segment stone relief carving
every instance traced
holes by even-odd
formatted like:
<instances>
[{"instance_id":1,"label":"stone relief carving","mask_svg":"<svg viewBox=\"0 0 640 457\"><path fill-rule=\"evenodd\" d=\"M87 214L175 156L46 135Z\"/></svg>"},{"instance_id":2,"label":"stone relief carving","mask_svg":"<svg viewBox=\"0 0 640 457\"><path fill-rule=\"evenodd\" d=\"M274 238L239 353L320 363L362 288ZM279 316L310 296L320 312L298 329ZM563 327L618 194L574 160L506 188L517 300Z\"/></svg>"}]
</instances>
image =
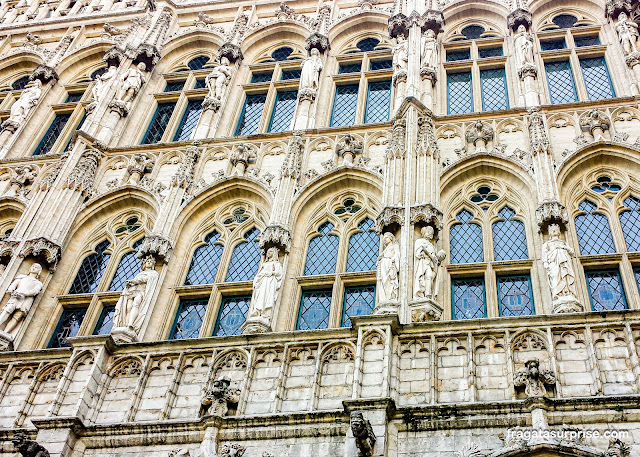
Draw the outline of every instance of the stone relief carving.
<instances>
[{"instance_id":1,"label":"stone relief carving","mask_svg":"<svg viewBox=\"0 0 640 457\"><path fill-rule=\"evenodd\" d=\"M516 62L518 69L519 69L527 65L534 65L534 61L533 48L534 50L533 38L525 26L522 24L518 26L517 32L514 37L514 41L516 53Z\"/></svg>"},{"instance_id":2,"label":"stone relief carving","mask_svg":"<svg viewBox=\"0 0 640 457\"><path fill-rule=\"evenodd\" d=\"M6 349L10 347L20 325L24 320L31 308L35 298L42 290L43 284L39 279L42 269L41 264L35 263L31 266L28 275L17 275L7 289L7 293L11 296L0 313L0 349Z\"/></svg>"},{"instance_id":3,"label":"stone relief carving","mask_svg":"<svg viewBox=\"0 0 640 457\"><path fill-rule=\"evenodd\" d=\"M467 142L473 144L476 153L487 152L487 146L489 142L493 140L494 136L493 128L488 124L478 120L472 124L467 128L466 135Z\"/></svg>"},{"instance_id":4,"label":"stone relief carving","mask_svg":"<svg viewBox=\"0 0 640 457\"><path fill-rule=\"evenodd\" d=\"M229 405L237 404L240 397L241 391L231 387L231 381L227 378L221 376L207 384L203 390L201 402L201 416L208 415L223 417L227 415L229 410Z\"/></svg>"},{"instance_id":5,"label":"stone relief carving","mask_svg":"<svg viewBox=\"0 0 640 457\"><path fill-rule=\"evenodd\" d=\"M2 123L2 128L14 132L21 126L22 126L27 116L33 107L37 105L42 93L42 83L38 78L33 83L33 84L22 91L18 100L13 103L10 109L10 115L8 119Z\"/></svg>"},{"instance_id":6,"label":"stone relief carving","mask_svg":"<svg viewBox=\"0 0 640 457\"><path fill-rule=\"evenodd\" d=\"M399 295L400 248L395 236L390 232L385 232L382 236L382 252L376 261L377 273L379 301L381 303L397 302Z\"/></svg>"},{"instance_id":7,"label":"stone relief carving","mask_svg":"<svg viewBox=\"0 0 640 457\"><path fill-rule=\"evenodd\" d=\"M155 163L155 159L151 156L145 153L137 153L129 158L129 162L127 166L128 179L128 183L136 185L139 184L143 176L152 169Z\"/></svg>"},{"instance_id":8,"label":"stone relief carving","mask_svg":"<svg viewBox=\"0 0 640 457\"><path fill-rule=\"evenodd\" d=\"M233 167L230 176L244 176L245 172L248 167L250 163L254 161L256 155L254 151L250 148L243 144L239 144L231 155L230 162Z\"/></svg>"},{"instance_id":9,"label":"stone relief carving","mask_svg":"<svg viewBox=\"0 0 640 457\"><path fill-rule=\"evenodd\" d=\"M345 134L336 145L336 154L342 158L342 165L350 166L354 164L354 160L357 155L361 154L363 149L363 145L362 141L357 138L353 135L349 133Z\"/></svg>"},{"instance_id":10,"label":"stone relief carving","mask_svg":"<svg viewBox=\"0 0 640 457\"><path fill-rule=\"evenodd\" d=\"M49 457L50 455L48 451L43 446L39 444L35 441L27 439L27 437L22 433L18 432L13 436L12 440L12 444L23 457Z\"/></svg>"},{"instance_id":11,"label":"stone relief carving","mask_svg":"<svg viewBox=\"0 0 640 457\"><path fill-rule=\"evenodd\" d=\"M220 449L220 457L241 457L244 455L246 448L240 444L234 443L224 443Z\"/></svg>"},{"instance_id":12,"label":"stone relief carving","mask_svg":"<svg viewBox=\"0 0 640 457\"><path fill-rule=\"evenodd\" d=\"M582 312L582 307L576 298L575 281L575 273L573 268L571 259L575 256L575 252L565 241L560 238L560 226L554 223L549 225L549 239L543 244L542 251L542 261L547 273L552 296L553 309L554 313L574 312Z\"/></svg>"},{"instance_id":13,"label":"stone relief carving","mask_svg":"<svg viewBox=\"0 0 640 457\"><path fill-rule=\"evenodd\" d=\"M355 440L356 447L358 451L357 457L368 457L372 456L376 440L376 437L373 431L373 429L369 421L364 418L362 413L356 411L350 413L350 427Z\"/></svg>"},{"instance_id":14,"label":"stone relief carving","mask_svg":"<svg viewBox=\"0 0 640 457\"><path fill-rule=\"evenodd\" d=\"M38 169L33 165L27 165L23 166L18 166L10 169L10 174L11 172L9 187L6 193L7 196L19 196L26 197L27 190L27 186L33 182L37 175Z\"/></svg>"},{"instance_id":15,"label":"stone relief carving","mask_svg":"<svg viewBox=\"0 0 640 457\"><path fill-rule=\"evenodd\" d=\"M609 131L610 127L610 118L603 112L595 108L580 116L580 125L582 129L589 132L593 137L595 141L606 140L604 133Z\"/></svg>"},{"instance_id":16,"label":"stone relief carving","mask_svg":"<svg viewBox=\"0 0 640 457\"><path fill-rule=\"evenodd\" d=\"M548 394L545 385L551 387L555 385L556 380L555 376L550 370L542 369L540 367L539 359L532 359L525 362L525 366L514 373L514 385L517 387L524 387L524 391L526 396L531 398L544 397Z\"/></svg>"},{"instance_id":17,"label":"stone relief carving","mask_svg":"<svg viewBox=\"0 0 640 457\"><path fill-rule=\"evenodd\" d=\"M422 36L422 52L421 59L422 67L435 68L438 62L437 45L436 33L432 29L428 29Z\"/></svg>"}]
</instances>

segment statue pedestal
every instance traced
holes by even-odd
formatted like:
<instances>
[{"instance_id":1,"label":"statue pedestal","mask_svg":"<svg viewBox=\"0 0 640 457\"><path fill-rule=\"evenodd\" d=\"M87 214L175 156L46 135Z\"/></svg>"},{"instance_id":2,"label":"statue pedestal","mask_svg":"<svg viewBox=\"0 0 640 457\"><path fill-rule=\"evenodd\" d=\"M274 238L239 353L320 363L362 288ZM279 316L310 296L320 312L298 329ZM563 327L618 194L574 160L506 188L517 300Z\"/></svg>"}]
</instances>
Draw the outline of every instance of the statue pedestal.
<instances>
[{"instance_id":1,"label":"statue pedestal","mask_svg":"<svg viewBox=\"0 0 640 457\"><path fill-rule=\"evenodd\" d=\"M419 298L409 303L409 306L411 314L411 322L420 322L439 321L442 315L443 309L441 305L431 298Z\"/></svg>"},{"instance_id":2,"label":"statue pedestal","mask_svg":"<svg viewBox=\"0 0 640 457\"><path fill-rule=\"evenodd\" d=\"M560 297L553 300L553 314L565 313L584 312L584 308L576 298L572 296L568 296L564 297Z\"/></svg>"},{"instance_id":3,"label":"statue pedestal","mask_svg":"<svg viewBox=\"0 0 640 457\"><path fill-rule=\"evenodd\" d=\"M272 331L270 323L270 319L263 316L255 316L247 319L247 321L243 324L241 328L242 334L249 334L266 333Z\"/></svg>"},{"instance_id":4,"label":"statue pedestal","mask_svg":"<svg viewBox=\"0 0 640 457\"><path fill-rule=\"evenodd\" d=\"M111 330L111 335L114 341L118 343L130 343L138 341L138 337L136 332L132 328L126 327L116 327Z\"/></svg>"},{"instance_id":5,"label":"statue pedestal","mask_svg":"<svg viewBox=\"0 0 640 457\"><path fill-rule=\"evenodd\" d=\"M384 302L378 303L374 309L372 314L379 315L388 315L392 314L399 315L400 303L396 301L390 301L388 302Z\"/></svg>"},{"instance_id":6,"label":"statue pedestal","mask_svg":"<svg viewBox=\"0 0 640 457\"><path fill-rule=\"evenodd\" d=\"M11 351L14 349L13 346L13 336L10 334L6 332L2 331L0 331L0 352L3 351Z\"/></svg>"}]
</instances>

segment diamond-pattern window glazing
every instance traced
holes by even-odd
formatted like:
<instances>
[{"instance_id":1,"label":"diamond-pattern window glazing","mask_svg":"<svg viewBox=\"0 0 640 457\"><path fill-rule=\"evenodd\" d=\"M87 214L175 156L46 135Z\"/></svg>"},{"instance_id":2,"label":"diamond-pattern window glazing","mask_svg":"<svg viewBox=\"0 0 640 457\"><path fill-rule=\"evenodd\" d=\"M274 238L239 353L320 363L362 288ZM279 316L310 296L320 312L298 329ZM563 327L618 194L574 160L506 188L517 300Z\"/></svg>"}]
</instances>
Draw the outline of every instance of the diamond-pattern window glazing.
<instances>
[{"instance_id":1,"label":"diamond-pattern window glazing","mask_svg":"<svg viewBox=\"0 0 640 457\"><path fill-rule=\"evenodd\" d=\"M376 269L376 262L378 254L379 237L375 232L373 226L375 225L371 219L367 218L358 224L358 232L352 234L349 240L349 245L346 272L372 271Z\"/></svg>"},{"instance_id":2,"label":"diamond-pattern window glazing","mask_svg":"<svg viewBox=\"0 0 640 457\"><path fill-rule=\"evenodd\" d=\"M158 104L156 111L141 144L152 144L157 143L161 140L168 123L174 110L176 103L174 102L164 102Z\"/></svg>"},{"instance_id":3,"label":"diamond-pattern window glazing","mask_svg":"<svg viewBox=\"0 0 640 457\"><path fill-rule=\"evenodd\" d=\"M286 131L291 129L291 124L296 106L297 94L296 89L291 91L279 91L277 94L268 131L271 132L279 132Z\"/></svg>"},{"instance_id":4,"label":"diamond-pattern window glazing","mask_svg":"<svg viewBox=\"0 0 640 457\"><path fill-rule=\"evenodd\" d=\"M113 326L113 318L115 311L115 306L104 306L101 313L96 326L93 333L95 335L106 335L110 333Z\"/></svg>"},{"instance_id":5,"label":"diamond-pattern window glazing","mask_svg":"<svg viewBox=\"0 0 640 457\"><path fill-rule=\"evenodd\" d=\"M174 137L174 141L185 141L190 139L191 135L199 120L202 110L202 100L190 100L188 103L184 113L182 117L180 125Z\"/></svg>"},{"instance_id":6,"label":"diamond-pattern window glazing","mask_svg":"<svg viewBox=\"0 0 640 457\"><path fill-rule=\"evenodd\" d=\"M288 80L299 79L301 75L301 70L299 69L292 69L290 70L283 70L281 76L281 80Z\"/></svg>"},{"instance_id":7,"label":"diamond-pattern window glazing","mask_svg":"<svg viewBox=\"0 0 640 457\"><path fill-rule=\"evenodd\" d=\"M516 316L533 315L534 311L533 300L531 288L531 284L529 275L520 275L516 276L498 276L497 281L499 308L500 316Z\"/></svg>"},{"instance_id":8,"label":"diamond-pattern window glazing","mask_svg":"<svg viewBox=\"0 0 640 457\"><path fill-rule=\"evenodd\" d=\"M562 39L547 40L540 43L542 51L549 51L554 50L565 49L566 47L566 42L564 38L560 38Z\"/></svg>"},{"instance_id":9,"label":"diamond-pattern window glazing","mask_svg":"<svg viewBox=\"0 0 640 457\"><path fill-rule=\"evenodd\" d=\"M83 261L68 294L94 293L101 279L110 258L110 254L104 252L111 245L106 239L95 247L95 252L87 256Z\"/></svg>"},{"instance_id":10,"label":"diamond-pattern window glazing","mask_svg":"<svg viewBox=\"0 0 640 457\"><path fill-rule=\"evenodd\" d=\"M584 36L574 37L574 42L576 47L580 47L593 46L600 45L600 42L599 37L594 35L595 36Z\"/></svg>"},{"instance_id":11,"label":"diamond-pattern window glazing","mask_svg":"<svg viewBox=\"0 0 640 457\"><path fill-rule=\"evenodd\" d=\"M81 307L77 308L64 308L62 313L48 346L48 348L56 348L69 347L68 338L77 336L78 332L88 308L86 307Z\"/></svg>"},{"instance_id":12,"label":"diamond-pattern window glazing","mask_svg":"<svg viewBox=\"0 0 640 457\"><path fill-rule=\"evenodd\" d=\"M124 289L125 282L134 278L141 268L141 260L137 258L137 252L142 242L142 238L134 243L133 248L134 250L124 254L121 258L109 288L110 291L119 291Z\"/></svg>"},{"instance_id":13,"label":"diamond-pattern window glazing","mask_svg":"<svg viewBox=\"0 0 640 457\"><path fill-rule=\"evenodd\" d=\"M362 52L368 52L373 51L380 42L378 39L369 37L359 41L356 45L357 48Z\"/></svg>"},{"instance_id":14,"label":"diamond-pattern window glazing","mask_svg":"<svg viewBox=\"0 0 640 457\"><path fill-rule=\"evenodd\" d=\"M458 223L451 226L450 233L450 252L452 264L466 263L484 262L482 234L482 229L479 224L470 222L474 216L467 210L462 210L457 216Z\"/></svg>"},{"instance_id":15,"label":"diamond-pattern window glazing","mask_svg":"<svg viewBox=\"0 0 640 457\"><path fill-rule=\"evenodd\" d=\"M493 69L481 70L480 74L481 80L481 86L483 111L503 110L509 108L505 73L504 69L500 68L498 69Z\"/></svg>"},{"instance_id":16,"label":"diamond-pattern window glazing","mask_svg":"<svg viewBox=\"0 0 640 457\"><path fill-rule=\"evenodd\" d=\"M520 221L512 219L516 214L510 207L506 206L499 212L499 216L504 220L494 222L492 226L494 249L494 260L499 261L524 259L528 258L527 242L524 223Z\"/></svg>"},{"instance_id":17,"label":"diamond-pattern window glazing","mask_svg":"<svg viewBox=\"0 0 640 457\"><path fill-rule=\"evenodd\" d=\"M368 93L364 123L386 122L389 118L391 95L391 81L377 81L368 83Z\"/></svg>"},{"instance_id":18,"label":"diamond-pattern window glazing","mask_svg":"<svg viewBox=\"0 0 640 457\"><path fill-rule=\"evenodd\" d=\"M627 304L620 276L617 270L609 271L596 271L586 272L586 278L589 291L590 299L593 311L620 310L627 309Z\"/></svg>"},{"instance_id":19,"label":"diamond-pattern window glazing","mask_svg":"<svg viewBox=\"0 0 640 457\"><path fill-rule=\"evenodd\" d=\"M480 279L458 279L452 281L453 297L453 316L455 320L464 319L469 319L482 318L486 316L484 280Z\"/></svg>"},{"instance_id":20,"label":"diamond-pattern window glazing","mask_svg":"<svg viewBox=\"0 0 640 457\"><path fill-rule=\"evenodd\" d=\"M207 306L208 298L202 298L200 299L181 299L175 321L169 339L185 339L198 338L203 319Z\"/></svg>"},{"instance_id":21,"label":"diamond-pattern window glazing","mask_svg":"<svg viewBox=\"0 0 640 457\"><path fill-rule=\"evenodd\" d=\"M493 47L491 48L482 48L478 49L479 58L487 58L494 57L503 56L503 51L502 47Z\"/></svg>"},{"instance_id":22,"label":"diamond-pattern window glazing","mask_svg":"<svg viewBox=\"0 0 640 457\"><path fill-rule=\"evenodd\" d=\"M446 54L446 61L449 62L465 60L467 60L471 59L470 50L468 49L464 49L462 50L455 50L447 51Z\"/></svg>"},{"instance_id":23,"label":"diamond-pattern window glazing","mask_svg":"<svg viewBox=\"0 0 640 457\"><path fill-rule=\"evenodd\" d=\"M206 236L204 240L205 244L197 248L194 252L188 272L185 281L185 285L210 284L214 283L223 250L223 246L219 242L220 238L220 234L214 231Z\"/></svg>"},{"instance_id":24,"label":"diamond-pattern window glazing","mask_svg":"<svg viewBox=\"0 0 640 457\"><path fill-rule=\"evenodd\" d=\"M214 336L237 335L241 333L241 326L245 323L250 304L251 296L243 296L241 297L232 297L224 298L221 305L220 310L214 331Z\"/></svg>"},{"instance_id":25,"label":"diamond-pattern window glazing","mask_svg":"<svg viewBox=\"0 0 640 457\"><path fill-rule=\"evenodd\" d=\"M615 97L615 94L604 57L598 57L594 58L586 58L580 59L580 64L589 100L607 99Z\"/></svg>"},{"instance_id":26,"label":"diamond-pattern window glazing","mask_svg":"<svg viewBox=\"0 0 640 457\"><path fill-rule=\"evenodd\" d=\"M585 213L576 216L575 223L581 255L588 255L610 253L616 252L608 219L605 214L595 213L597 206L589 200L585 200L579 205L579 209Z\"/></svg>"},{"instance_id":27,"label":"diamond-pattern window glazing","mask_svg":"<svg viewBox=\"0 0 640 457\"><path fill-rule=\"evenodd\" d=\"M57 114L41 140L33 154L35 156L47 154L50 152L59 136L69 120L72 114L68 113L66 114Z\"/></svg>"},{"instance_id":28,"label":"diamond-pattern window glazing","mask_svg":"<svg viewBox=\"0 0 640 457\"><path fill-rule=\"evenodd\" d=\"M350 84L337 86L336 91L331 121L331 126L343 126L355 124L355 119L357 107L358 89L358 84Z\"/></svg>"},{"instance_id":29,"label":"diamond-pattern window glazing","mask_svg":"<svg viewBox=\"0 0 640 457\"><path fill-rule=\"evenodd\" d=\"M619 217L628 252L636 252L640 251L640 200L632 195L624 200L624 205L629 209L622 212Z\"/></svg>"},{"instance_id":30,"label":"diamond-pattern window glazing","mask_svg":"<svg viewBox=\"0 0 640 457\"><path fill-rule=\"evenodd\" d=\"M186 81L168 81L165 87L164 92L175 92L180 91L184 88L185 82Z\"/></svg>"},{"instance_id":31,"label":"diamond-pattern window glazing","mask_svg":"<svg viewBox=\"0 0 640 457\"><path fill-rule=\"evenodd\" d=\"M574 84L573 75L568 61L562 61L560 62L553 62L545 63L545 69L547 77L548 86L552 104L569 103L577 101L577 95Z\"/></svg>"},{"instance_id":32,"label":"diamond-pattern window glazing","mask_svg":"<svg viewBox=\"0 0 640 457\"><path fill-rule=\"evenodd\" d=\"M332 292L331 288L323 290L303 291L301 301L297 325L297 330L323 329L328 327Z\"/></svg>"},{"instance_id":33,"label":"diamond-pattern window glazing","mask_svg":"<svg viewBox=\"0 0 640 457\"><path fill-rule=\"evenodd\" d=\"M352 73L356 73L361 71L361 62L356 62L358 63L348 63L340 64L338 73L341 74Z\"/></svg>"},{"instance_id":34,"label":"diamond-pattern window glazing","mask_svg":"<svg viewBox=\"0 0 640 457\"><path fill-rule=\"evenodd\" d=\"M336 270L336 266L339 242L339 237L330 233L334 227L331 223L325 222L318 229L319 234L315 236L310 240L306 260L304 272L304 276L327 274L334 274Z\"/></svg>"},{"instance_id":35,"label":"diamond-pattern window glazing","mask_svg":"<svg viewBox=\"0 0 640 457\"><path fill-rule=\"evenodd\" d=\"M30 81L30 76L23 76L14 81L11 85L12 90L23 90L27 85Z\"/></svg>"},{"instance_id":36,"label":"diamond-pattern window glazing","mask_svg":"<svg viewBox=\"0 0 640 457\"><path fill-rule=\"evenodd\" d=\"M367 315L371 314L375 306L375 285L366 285L364 286L355 286L345 287L343 311L342 316L342 326L345 327L350 326L350 316L354 316Z\"/></svg>"},{"instance_id":37,"label":"diamond-pattern window glazing","mask_svg":"<svg viewBox=\"0 0 640 457\"><path fill-rule=\"evenodd\" d=\"M225 282L249 281L254 278L258 270L261 256L257 238L260 233L258 229L253 228L245 233L243 241L235 246L231 258Z\"/></svg>"},{"instance_id":38,"label":"diamond-pattern window glazing","mask_svg":"<svg viewBox=\"0 0 640 457\"><path fill-rule=\"evenodd\" d=\"M637 286L640 293L640 268L637 268L633 270L636 283Z\"/></svg>"},{"instance_id":39,"label":"diamond-pattern window glazing","mask_svg":"<svg viewBox=\"0 0 640 457\"><path fill-rule=\"evenodd\" d=\"M254 73L252 74L251 83L260 83L267 82L271 81L273 73L274 72L262 72L260 73Z\"/></svg>"},{"instance_id":40,"label":"diamond-pattern window glazing","mask_svg":"<svg viewBox=\"0 0 640 457\"><path fill-rule=\"evenodd\" d=\"M375 60L370 62L370 70L374 71L376 70L391 69L392 67L392 60ZM355 70L358 71L360 70Z\"/></svg>"},{"instance_id":41,"label":"diamond-pattern window glazing","mask_svg":"<svg viewBox=\"0 0 640 457\"><path fill-rule=\"evenodd\" d=\"M266 94L248 94L246 98L244 105L236 131L236 136L247 135L251 135L257 132L266 100Z\"/></svg>"},{"instance_id":42,"label":"diamond-pattern window glazing","mask_svg":"<svg viewBox=\"0 0 640 457\"><path fill-rule=\"evenodd\" d=\"M471 72L460 72L456 73L449 73L447 77L448 103L448 114L457 114L473 112L473 98Z\"/></svg>"},{"instance_id":43,"label":"diamond-pattern window glazing","mask_svg":"<svg viewBox=\"0 0 640 457\"><path fill-rule=\"evenodd\" d=\"M208 62L209 61L209 57L202 55L194 58L189 61L187 65L191 70L199 70L203 68Z\"/></svg>"}]
</instances>

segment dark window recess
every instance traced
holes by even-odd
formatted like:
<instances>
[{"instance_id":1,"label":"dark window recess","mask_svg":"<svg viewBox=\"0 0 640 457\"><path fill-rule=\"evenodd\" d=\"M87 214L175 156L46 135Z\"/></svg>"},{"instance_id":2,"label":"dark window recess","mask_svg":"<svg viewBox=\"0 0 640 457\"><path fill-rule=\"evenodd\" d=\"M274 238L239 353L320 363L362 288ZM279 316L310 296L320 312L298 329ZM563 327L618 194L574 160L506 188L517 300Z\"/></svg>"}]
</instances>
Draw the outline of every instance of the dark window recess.
<instances>
[{"instance_id":1,"label":"dark window recess","mask_svg":"<svg viewBox=\"0 0 640 457\"><path fill-rule=\"evenodd\" d=\"M566 48L566 44L565 39L557 39L553 40L549 40L543 41L541 43L541 47L542 51L550 51L554 50L565 49Z\"/></svg>"},{"instance_id":2,"label":"dark window recess","mask_svg":"<svg viewBox=\"0 0 640 457\"><path fill-rule=\"evenodd\" d=\"M552 21L555 25L562 29L571 28L575 26L577 19L575 16L567 14L561 14L556 16Z\"/></svg>"},{"instance_id":3,"label":"dark window recess","mask_svg":"<svg viewBox=\"0 0 640 457\"><path fill-rule=\"evenodd\" d=\"M185 81L168 81L165 87L164 92L168 92L181 91L185 85Z\"/></svg>"},{"instance_id":4,"label":"dark window recess","mask_svg":"<svg viewBox=\"0 0 640 457\"><path fill-rule=\"evenodd\" d=\"M68 93L65 103L75 103L79 102L83 95L83 93L81 92L78 92L74 93Z\"/></svg>"},{"instance_id":5,"label":"dark window recess","mask_svg":"<svg viewBox=\"0 0 640 457\"><path fill-rule=\"evenodd\" d=\"M198 56L188 62L187 66L192 70L199 70L201 69L208 63L209 59L207 56Z\"/></svg>"},{"instance_id":6,"label":"dark window recess","mask_svg":"<svg viewBox=\"0 0 640 457\"><path fill-rule=\"evenodd\" d=\"M203 77L202 79L197 79L195 84L194 89L201 89L206 88L206 81Z\"/></svg>"},{"instance_id":7,"label":"dark window recess","mask_svg":"<svg viewBox=\"0 0 640 457\"><path fill-rule=\"evenodd\" d=\"M15 81L11 84L11 88L14 90L23 90L27 85L30 81L29 76L23 76Z\"/></svg>"},{"instance_id":8,"label":"dark window recess","mask_svg":"<svg viewBox=\"0 0 640 457\"><path fill-rule=\"evenodd\" d=\"M293 49L288 47L282 47L277 49L271 54L272 58L276 61L284 61L288 59L293 52Z\"/></svg>"},{"instance_id":9,"label":"dark window recess","mask_svg":"<svg viewBox=\"0 0 640 457\"><path fill-rule=\"evenodd\" d=\"M284 70L282 71L281 80L286 80L299 79L301 75L301 70L299 69L294 69L292 70Z\"/></svg>"},{"instance_id":10,"label":"dark window recess","mask_svg":"<svg viewBox=\"0 0 640 457\"><path fill-rule=\"evenodd\" d=\"M341 74L352 73L356 73L361 71L361 63L360 62L356 63L347 63L339 65L339 69L338 73Z\"/></svg>"},{"instance_id":11,"label":"dark window recess","mask_svg":"<svg viewBox=\"0 0 640 457\"><path fill-rule=\"evenodd\" d=\"M376 70L391 69L392 67L392 60L380 60L376 61L371 61L370 66L370 70Z\"/></svg>"},{"instance_id":12,"label":"dark window recess","mask_svg":"<svg viewBox=\"0 0 640 457\"><path fill-rule=\"evenodd\" d=\"M107 306L103 307L102 311L97 324L94 330L93 335L106 335L110 333L113 326L113 318L115 311L115 305L111 306Z\"/></svg>"},{"instance_id":13,"label":"dark window recess","mask_svg":"<svg viewBox=\"0 0 640 457\"><path fill-rule=\"evenodd\" d=\"M479 56L479 58L487 58L494 57L503 56L503 51L502 47L496 47L492 48L482 48L478 50Z\"/></svg>"},{"instance_id":14,"label":"dark window recess","mask_svg":"<svg viewBox=\"0 0 640 457\"><path fill-rule=\"evenodd\" d=\"M481 36L485 31L484 27L477 25L471 25L462 29L461 32L466 38L471 40L480 38Z\"/></svg>"},{"instance_id":15,"label":"dark window recess","mask_svg":"<svg viewBox=\"0 0 640 457\"><path fill-rule=\"evenodd\" d=\"M263 73L254 73L252 74L251 83L258 83L267 82L271 81L272 77L272 72L265 72Z\"/></svg>"},{"instance_id":16,"label":"dark window recess","mask_svg":"<svg viewBox=\"0 0 640 457\"><path fill-rule=\"evenodd\" d=\"M447 62L466 60L468 60L471 58L469 49L464 49L466 50L448 51L447 50L446 57Z\"/></svg>"},{"instance_id":17,"label":"dark window recess","mask_svg":"<svg viewBox=\"0 0 640 457\"><path fill-rule=\"evenodd\" d=\"M600 45L600 41L598 36L581 36L579 37L574 37L574 42L576 47L594 46L599 45Z\"/></svg>"}]
</instances>

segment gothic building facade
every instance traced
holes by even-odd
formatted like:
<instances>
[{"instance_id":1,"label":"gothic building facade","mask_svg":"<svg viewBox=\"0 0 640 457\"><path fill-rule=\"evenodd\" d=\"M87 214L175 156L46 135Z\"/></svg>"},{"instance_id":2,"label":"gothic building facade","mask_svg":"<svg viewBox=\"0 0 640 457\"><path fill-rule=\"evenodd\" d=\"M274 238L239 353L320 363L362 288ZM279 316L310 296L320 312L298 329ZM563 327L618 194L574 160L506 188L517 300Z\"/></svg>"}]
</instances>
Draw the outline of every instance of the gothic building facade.
<instances>
[{"instance_id":1,"label":"gothic building facade","mask_svg":"<svg viewBox=\"0 0 640 457\"><path fill-rule=\"evenodd\" d=\"M140 457L357 457L640 456L640 5L634 0L273 0L2 0L0 14L0 457Z\"/></svg>"}]
</instances>

